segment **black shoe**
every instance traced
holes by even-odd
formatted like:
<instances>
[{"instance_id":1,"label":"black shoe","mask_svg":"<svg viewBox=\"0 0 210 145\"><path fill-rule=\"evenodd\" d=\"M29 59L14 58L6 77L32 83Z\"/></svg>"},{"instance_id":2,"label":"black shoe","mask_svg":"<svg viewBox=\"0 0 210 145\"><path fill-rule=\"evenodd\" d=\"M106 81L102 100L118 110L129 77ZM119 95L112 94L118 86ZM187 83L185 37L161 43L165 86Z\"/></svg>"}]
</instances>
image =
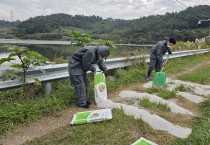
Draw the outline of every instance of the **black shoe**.
<instances>
[{"instance_id":1,"label":"black shoe","mask_svg":"<svg viewBox=\"0 0 210 145\"><path fill-rule=\"evenodd\" d=\"M86 102L87 105L91 105L91 102L89 101Z\"/></svg>"},{"instance_id":2,"label":"black shoe","mask_svg":"<svg viewBox=\"0 0 210 145\"><path fill-rule=\"evenodd\" d=\"M150 81L150 77L146 77L146 80L149 81Z\"/></svg>"},{"instance_id":3,"label":"black shoe","mask_svg":"<svg viewBox=\"0 0 210 145\"><path fill-rule=\"evenodd\" d=\"M86 105L80 106L77 107L87 108L88 110L89 106L87 103Z\"/></svg>"}]
</instances>

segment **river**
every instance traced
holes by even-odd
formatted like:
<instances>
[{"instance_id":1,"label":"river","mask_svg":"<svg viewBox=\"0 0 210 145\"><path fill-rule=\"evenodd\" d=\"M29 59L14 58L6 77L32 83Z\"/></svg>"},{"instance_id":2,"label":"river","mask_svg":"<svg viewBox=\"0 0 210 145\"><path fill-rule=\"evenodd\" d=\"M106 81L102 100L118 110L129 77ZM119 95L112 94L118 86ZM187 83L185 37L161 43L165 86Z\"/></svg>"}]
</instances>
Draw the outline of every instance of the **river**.
<instances>
[{"instance_id":1,"label":"river","mask_svg":"<svg viewBox=\"0 0 210 145\"><path fill-rule=\"evenodd\" d=\"M65 44L58 44L57 45L58 41L54 41L57 43L53 44L52 43L52 42L48 44L39 44L40 43L33 44L21 44L9 43L9 45L14 45L25 46L29 48L29 50L35 51L41 54L47 58L51 61L54 61L56 57L57 58L61 58L67 61L68 59L78 48L71 46L65 42ZM145 53L148 53L148 48L151 48L151 46L146 47L140 46L117 46L117 49L113 51L110 57L122 57L138 55ZM0 48L0 59L3 58L7 57L9 54L10 53L6 50L8 49L2 48L2 47L7 44L8 41L4 41L5 44L4 45L1 41ZM4 68L9 65L7 64L9 63L5 63L1 65L0 68ZM14 63L18 63L20 61L16 60L12 62ZM48 43L46 42L44 41L44 43ZM32 42L34 43L33 40ZM43 43L41 40L40 42L42 42ZM26 42L28 43L28 41Z\"/></svg>"}]
</instances>

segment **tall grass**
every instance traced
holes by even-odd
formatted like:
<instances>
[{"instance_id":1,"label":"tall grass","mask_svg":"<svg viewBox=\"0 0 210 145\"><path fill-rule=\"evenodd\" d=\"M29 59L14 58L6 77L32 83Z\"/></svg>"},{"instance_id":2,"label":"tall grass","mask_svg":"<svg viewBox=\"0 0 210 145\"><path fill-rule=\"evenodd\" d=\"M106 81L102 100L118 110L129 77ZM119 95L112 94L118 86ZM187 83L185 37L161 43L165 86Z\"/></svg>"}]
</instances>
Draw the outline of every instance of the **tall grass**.
<instances>
[{"instance_id":1,"label":"tall grass","mask_svg":"<svg viewBox=\"0 0 210 145\"><path fill-rule=\"evenodd\" d=\"M75 101L73 94L73 89L69 86L71 85L67 85L64 83L65 84L60 84L56 90L52 93L50 95L34 98L22 98L22 100L20 96L18 100L13 99L5 100L0 107L0 134L4 133L10 130L16 125L22 123L28 123L32 121L34 121L42 117L50 114L54 111L59 110L68 106L73 106ZM0 97L3 98L5 97Z\"/></svg>"},{"instance_id":2,"label":"tall grass","mask_svg":"<svg viewBox=\"0 0 210 145\"><path fill-rule=\"evenodd\" d=\"M118 88L131 85L132 83L141 82L145 82L146 74L146 64L141 64L137 62L135 62L132 66L125 69L119 69L115 72L114 79L111 79L107 80L107 86L109 91L114 91Z\"/></svg>"}]
</instances>

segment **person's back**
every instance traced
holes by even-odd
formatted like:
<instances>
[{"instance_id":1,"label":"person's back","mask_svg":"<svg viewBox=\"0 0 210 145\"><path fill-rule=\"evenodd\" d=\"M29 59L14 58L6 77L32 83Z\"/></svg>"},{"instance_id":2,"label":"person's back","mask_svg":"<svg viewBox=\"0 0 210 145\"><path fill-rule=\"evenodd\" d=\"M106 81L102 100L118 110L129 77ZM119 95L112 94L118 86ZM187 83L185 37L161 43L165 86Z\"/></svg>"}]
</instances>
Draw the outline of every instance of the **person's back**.
<instances>
[{"instance_id":1,"label":"person's back","mask_svg":"<svg viewBox=\"0 0 210 145\"><path fill-rule=\"evenodd\" d=\"M157 58L160 53L165 54L169 49L167 46L167 41L165 40L161 41L160 41L151 49L150 58Z\"/></svg>"},{"instance_id":2,"label":"person's back","mask_svg":"<svg viewBox=\"0 0 210 145\"><path fill-rule=\"evenodd\" d=\"M80 75L86 73L86 72L83 68L82 61L84 56L88 51L89 56L85 56L88 57L94 57L95 59L96 55L96 47L94 46L86 46L84 47L79 50L75 52L69 60L68 64L69 72L70 75Z\"/></svg>"},{"instance_id":3,"label":"person's back","mask_svg":"<svg viewBox=\"0 0 210 145\"><path fill-rule=\"evenodd\" d=\"M110 52L109 47L105 46L85 46L73 54L69 61L68 65L70 81L72 86L74 87L74 91L76 99L77 106L87 108L89 108L90 103L91 105L89 98L89 81L87 75L87 71L92 71L90 72L94 73L96 72L96 68L91 64L97 64L98 65L100 70L104 72L108 69L107 68L104 63L103 60L103 58L107 58L109 56Z\"/></svg>"}]
</instances>

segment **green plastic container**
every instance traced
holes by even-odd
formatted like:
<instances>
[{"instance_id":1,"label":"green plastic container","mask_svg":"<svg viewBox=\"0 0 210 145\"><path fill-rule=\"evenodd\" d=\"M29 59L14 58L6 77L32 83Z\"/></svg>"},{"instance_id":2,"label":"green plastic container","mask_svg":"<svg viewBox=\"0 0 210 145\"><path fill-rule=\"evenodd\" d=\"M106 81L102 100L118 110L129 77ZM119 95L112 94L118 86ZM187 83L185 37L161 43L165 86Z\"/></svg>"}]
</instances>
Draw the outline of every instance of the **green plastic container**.
<instances>
[{"instance_id":1,"label":"green plastic container","mask_svg":"<svg viewBox=\"0 0 210 145\"><path fill-rule=\"evenodd\" d=\"M154 87L161 87L166 85L166 73L162 71L161 72L157 72L155 73L152 85Z\"/></svg>"}]
</instances>

